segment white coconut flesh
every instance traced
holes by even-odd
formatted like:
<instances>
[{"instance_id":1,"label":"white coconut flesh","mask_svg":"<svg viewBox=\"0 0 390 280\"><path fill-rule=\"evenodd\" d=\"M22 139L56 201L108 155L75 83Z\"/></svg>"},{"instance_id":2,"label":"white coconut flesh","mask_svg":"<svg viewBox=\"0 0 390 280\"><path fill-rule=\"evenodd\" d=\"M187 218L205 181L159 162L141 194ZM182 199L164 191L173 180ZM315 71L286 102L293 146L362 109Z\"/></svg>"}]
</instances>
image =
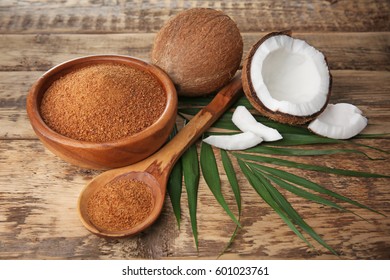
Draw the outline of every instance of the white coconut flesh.
<instances>
[{"instance_id":1,"label":"white coconut flesh","mask_svg":"<svg viewBox=\"0 0 390 280\"><path fill-rule=\"evenodd\" d=\"M232 117L232 121L241 131L245 132L249 131L255 134L260 137L265 141L275 141L279 140L283 138L281 134L275 129L264 125L257 121L254 117L248 110L245 106L237 106L234 112Z\"/></svg>"},{"instance_id":2,"label":"white coconut flesh","mask_svg":"<svg viewBox=\"0 0 390 280\"><path fill-rule=\"evenodd\" d=\"M313 121L309 124L308 128L315 133L329 138L338 139L348 139L355 136L361 132L367 125L367 119L362 115L362 111L354 105L345 103L340 103L336 104L329 104L323 112Z\"/></svg>"},{"instance_id":3,"label":"white coconut flesh","mask_svg":"<svg viewBox=\"0 0 390 280\"><path fill-rule=\"evenodd\" d=\"M329 70L324 55L319 51L302 40L292 38L286 35L275 35L265 40L258 48L255 52L251 61L250 74L251 82L259 100L270 110L276 112L280 112L295 116L309 116L321 110L326 103L329 92L329 87L330 79Z\"/></svg>"},{"instance_id":4,"label":"white coconut flesh","mask_svg":"<svg viewBox=\"0 0 390 280\"><path fill-rule=\"evenodd\" d=\"M203 141L213 146L226 150L243 150L248 149L257 145L261 143L264 139L249 131L233 135L213 135L203 139Z\"/></svg>"}]
</instances>

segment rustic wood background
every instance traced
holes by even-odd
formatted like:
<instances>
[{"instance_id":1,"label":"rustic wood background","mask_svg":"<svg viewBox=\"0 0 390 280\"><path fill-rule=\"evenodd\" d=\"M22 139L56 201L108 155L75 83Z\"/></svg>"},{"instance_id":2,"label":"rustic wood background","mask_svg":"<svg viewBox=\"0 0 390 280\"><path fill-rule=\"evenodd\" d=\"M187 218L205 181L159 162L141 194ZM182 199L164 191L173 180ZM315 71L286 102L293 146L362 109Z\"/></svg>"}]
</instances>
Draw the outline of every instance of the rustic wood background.
<instances>
[{"instance_id":1,"label":"rustic wood background","mask_svg":"<svg viewBox=\"0 0 390 280\"><path fill-rule=\"evenodd\" d=\"M304 39L324 52L327 56L334 79L332 102L350 102L360 107L369 119L369 125L364 133L390 133L390 4L388 0L269 1L263 0L241 1L226 0L222 1L146 0L141 1L107 0L30 0L1 0L0 8L0 259L114 259L147 258L159 259L216 258L230 238L234 225L216 202L202 179L200 184L198 217L199 235L199 252L195 248L191 233L185 192L182 201L183 213L181 230L177 226L168 197L160 219L147 231L134 238L108 240L94 236L84 229L76 214L76 202L81 188L99 172L77 168L59 159L44 148L31 129L25 110L26 95L31 85L42 73L60 62L80 56L105 53L130 55L148 60L155 34L168 18L183 10L194 7L209 7L222 10L235 20L243 35L245 54L252 44L269 31L292 29L296 37ZM349 213L343 213L287 195L298 211L325 240L341 254L338 258L316 244L318 251L308 248L254 192L242 175L238 174L242 190L243 206L242 229L231 247L221 258L235 259L390 259L390 180L356 178L297 171L302 175L386 214L386 218L367 211L351 208L368 220L364 221ZM305 158L298 161L390 174L390 159L371 161L357 154ZM390 150L390 140L359 140L358 142ZM234 209L234 199L227 186L226 177L222 174L223 190L230 205ZM387 156L366 150L372 156Z\"/></svg>"}]
</instances>

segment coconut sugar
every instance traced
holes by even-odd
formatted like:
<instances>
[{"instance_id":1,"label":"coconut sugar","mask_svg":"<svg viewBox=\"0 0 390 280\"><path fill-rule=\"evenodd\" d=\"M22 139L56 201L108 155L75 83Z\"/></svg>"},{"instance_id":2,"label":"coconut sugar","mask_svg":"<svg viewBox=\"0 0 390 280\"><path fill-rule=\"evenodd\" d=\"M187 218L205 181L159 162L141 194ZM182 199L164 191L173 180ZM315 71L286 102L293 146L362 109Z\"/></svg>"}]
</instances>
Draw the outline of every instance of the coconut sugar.
<instances>
[{"instance_id":1,"label":"coconut sugar","mask_svg":"<svg viewBox=\"0 0 390 280\"><path fill-rule=\"evenodd\" d=\"M123 178L119 178L112 181L100 188L89 198L87 206L87 211L90 221L99 229L112 232L130 229L144 221L149 215L153 208L153 202L152 193L149 187L141 181Z\"/></svg>"},{"instance_id":2,"label":"coconut sugar","mask_svg":"<svg viewBox=\"0 0 390 280\"><path fill-rule=\"evenodd\" d=\"M121 64L102 63L79 69L68 74L55 81L44 94L40 109L43 120L49 127L58 133L73 139L91 142L104 142L113 141L133 135L152 125L162 114L166 106L166 95L161 85L153 75L147 72Z\"/></svg>"}]
</instances>

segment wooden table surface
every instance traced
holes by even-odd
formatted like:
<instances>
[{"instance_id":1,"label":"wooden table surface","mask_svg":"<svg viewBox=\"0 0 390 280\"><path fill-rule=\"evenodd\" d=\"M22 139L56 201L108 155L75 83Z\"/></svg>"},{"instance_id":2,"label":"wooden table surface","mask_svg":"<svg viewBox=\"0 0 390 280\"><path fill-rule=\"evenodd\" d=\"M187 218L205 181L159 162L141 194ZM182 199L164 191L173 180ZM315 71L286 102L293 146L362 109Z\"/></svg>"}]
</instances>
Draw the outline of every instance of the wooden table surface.
<instances>
[{"instance_id":1,"label":"wooden table surface","mask_svg":"<svg viewBox=\"0 0 390 280\"><path fill-rule=\"evenodd\" d=\"M324 52L328 59L334 80L331 102L346 102L356 104L369 119L369 125L363 133L390 133L390 2L386 0L326 1L267 1L263 0L241 1L226 0L222 1L141 0L137 1L111 0L91 0L87 1L65 0L44 1L2 0L0 6L0 259L127 259L136 258L171 259L216 258L228 241L234 229L234 225L215 200L202 177L199 189L198 212L199 250L196 250L192 236L185 191L182 198L182 226L178 229L168 197L158 222L145 232L133 238L107 240L88 233L77 217L76 204L80 189L99 172L78 168L59 159L42 146L30 126L25 109L26 95L31 85L44 71L65 60L92 54L120 54L133 56L148 60L155 34L168 18L183 10L194 7L209 7L222 10L236 21L244 39L244 53L267 32L292 28L295 37L304 39ZM277 214L264 203L249 185L242 174L238 173L243 202L242 226L233 244L221 258L236 259L390 259L390 180L386 178L357 178L297 170L299 175L313 180L333 190L382 212L387 216L351 207L368 221L360 219L353 214L318 205L288 194L286 196L301 215L340 255L335 256L314 242L316 250L310 248L283 223ZM362 148L372 156L386 158L382 160L370 160L361 155L345 154L330 156L297 158L299 162L317 163L330 167L348 168L390 175L389 155ZM353 140L389 151L390 145L389 139ZM229 204L236 211L233 197L227 185L226 175L221 174L223 191Z\"/></svg>"}]
</instances>

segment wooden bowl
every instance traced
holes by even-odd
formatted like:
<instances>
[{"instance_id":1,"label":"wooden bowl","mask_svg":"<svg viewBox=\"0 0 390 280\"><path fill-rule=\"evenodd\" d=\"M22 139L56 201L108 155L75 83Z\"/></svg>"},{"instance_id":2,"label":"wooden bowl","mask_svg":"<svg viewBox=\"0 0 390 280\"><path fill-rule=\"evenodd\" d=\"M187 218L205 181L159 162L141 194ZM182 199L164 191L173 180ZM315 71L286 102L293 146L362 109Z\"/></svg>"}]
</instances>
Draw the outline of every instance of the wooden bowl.
<instances>
[{"instance_id":1,"label":"wooden bowl","mask_svg":"<svg viewBox=\"0 0 390 280\"><path fill-rule=\"evenodd\" d=\"M175 88L168 75L159 68L133 57L112 55L99 55L79 58L65 62L51 69L40 77L33 85L29 92L27 99L27 113L31 124L37 136L48 149L61 158L70 163L82 167L92 169L110 169L125 166L139 161L149 156L159 149L166 141L172 130L176 119L177 107L177 96ZM118 63L130 66L150 73L159 81L166 95L167 99L166 106L162 114L156 122L142 131L134 135L113 141L99 143L75 140L60 134L48 127L43 120L40 113L40 106L43 96L46 91L54 81L67 74L80 68L95 64L100 64L103 63Z\"/></svg>"}]
</instances>

